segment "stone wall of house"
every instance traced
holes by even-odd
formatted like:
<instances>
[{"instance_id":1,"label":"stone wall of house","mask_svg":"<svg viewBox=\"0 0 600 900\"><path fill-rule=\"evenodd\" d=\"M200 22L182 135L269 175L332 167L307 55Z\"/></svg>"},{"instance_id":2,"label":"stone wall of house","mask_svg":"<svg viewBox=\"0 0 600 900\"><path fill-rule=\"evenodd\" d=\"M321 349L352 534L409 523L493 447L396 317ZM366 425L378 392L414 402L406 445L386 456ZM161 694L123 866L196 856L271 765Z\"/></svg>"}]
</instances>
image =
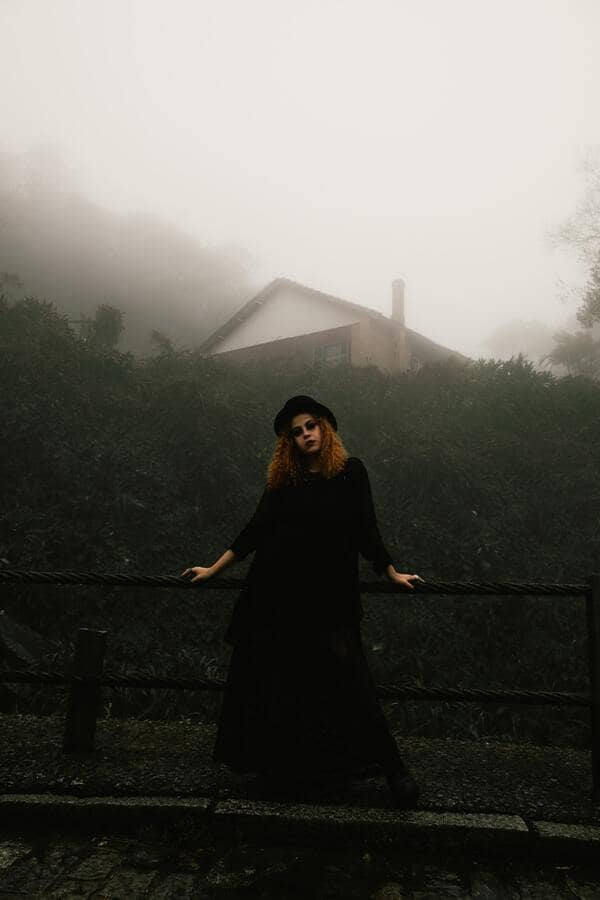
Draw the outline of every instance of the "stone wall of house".
<instances>
[{"instance_id":1,"label":"stone wall of house","mask_svg":"<svg viewBox=\"0 0 600 900\"><path fill-rule=\"evenodd\" d=\"M410 365L410 351L406 343L405 330L400 324L388 319L380 321L366 315L356 328L356 337L353 343L353 365L374 365L383 370L389 372L406 371Z\"/></svg>"}]
</instances>

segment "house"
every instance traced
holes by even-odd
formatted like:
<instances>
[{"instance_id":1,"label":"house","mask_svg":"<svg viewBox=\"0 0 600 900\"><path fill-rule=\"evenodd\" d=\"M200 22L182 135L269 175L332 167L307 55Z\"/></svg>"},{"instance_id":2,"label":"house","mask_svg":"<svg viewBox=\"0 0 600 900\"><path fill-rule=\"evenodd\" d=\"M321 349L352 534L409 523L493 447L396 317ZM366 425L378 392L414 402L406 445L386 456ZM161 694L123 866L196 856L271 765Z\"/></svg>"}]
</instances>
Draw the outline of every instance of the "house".
<instances>
[{"instance_id":1,"label":"house","mask_svg":"<svg viewBox=\"0 0 600 900\"><path fill-rule=\"evenodd\" d=\"M392 313L390 317L369 308L317 290L286 278L276 278L243 306L211 335L199 348L201 352L238 362L282 359L308 365L330 365L346 363L356 366L374 365L387 372L415 370L428 363L453 358L464 359L462 355L438 344L406 327L404 316L404 280L396 279L392 284Z\"/></svg>"}]
</instances>

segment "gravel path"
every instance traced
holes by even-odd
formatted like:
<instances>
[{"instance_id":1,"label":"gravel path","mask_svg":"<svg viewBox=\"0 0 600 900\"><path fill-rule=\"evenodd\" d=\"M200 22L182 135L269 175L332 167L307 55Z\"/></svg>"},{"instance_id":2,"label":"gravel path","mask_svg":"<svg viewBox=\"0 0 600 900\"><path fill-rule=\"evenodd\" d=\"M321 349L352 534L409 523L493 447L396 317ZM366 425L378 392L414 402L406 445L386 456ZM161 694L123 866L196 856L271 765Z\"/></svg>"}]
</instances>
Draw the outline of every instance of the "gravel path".
<instances>
[{"instance_id":1,"label":"gravel path","mask_svg":"<svg viewBox=\"0 0 600 900\"><path fill-rule=\"evenodd\" d=\"M209 761L215 732L215 726L189 722L158 722L130 720L101 720L98 724L95 753L86 758L66 757L61 748L63 722L61 718L4 715L1 719L4 737L0 747L0 793L50 793L86 796L202 796L220 799L265 797L264 788L254 777L232 775L224 766ZM600 824L600 804L592 804L590 753L578 750L503 743L487 743L397 736L402 755L421 786L420 809L459 812L496 812L549 821ZM334 804L375 807L389 807L388 789L382 777L373 772L369 777L316 789L303 789L298 797Z\"/></svg>"}]
</instances>

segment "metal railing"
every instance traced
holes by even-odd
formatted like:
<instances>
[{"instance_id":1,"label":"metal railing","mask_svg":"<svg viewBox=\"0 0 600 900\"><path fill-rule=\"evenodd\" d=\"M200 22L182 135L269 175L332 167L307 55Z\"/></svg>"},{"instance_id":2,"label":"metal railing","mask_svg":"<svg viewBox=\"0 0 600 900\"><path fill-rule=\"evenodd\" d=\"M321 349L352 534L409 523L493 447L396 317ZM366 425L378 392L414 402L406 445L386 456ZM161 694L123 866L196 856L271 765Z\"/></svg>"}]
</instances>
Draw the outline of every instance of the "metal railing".
<instances>
[{"instance_id":1,"label":"metal railing","mask_svg":"<svg viewBox=\"0 0 600 900\"><path fill-rule=\"evenodd\" d=\"M591 737L592 801L600 803L600 574L594 574L581 583L501 582L422 582L409 589L387 582L360 582L360 592L413 595L544 596L585 597L590 687L590 694L547 691L437 687L433 688L411 685L377 685L377 696L382 699L429 701L434 700L469 702L504 702L538 705L584 706L590 709ZM71 672L44 671L36 669L0 670L0 683L55 684L70 686L63 743L65 752L86 754L93 751L97 717L100 707L101 687L223 691L226 683L222 679L178 678L163 676L147 676L140 673L110 674L103 672L107 632L79 629ZM37 572L1 568L0 584L86 585L163 588L189 590L242 590L245 580L217 578L195 584L182 577L63 571Z\"/></svg>"}]
</instances>

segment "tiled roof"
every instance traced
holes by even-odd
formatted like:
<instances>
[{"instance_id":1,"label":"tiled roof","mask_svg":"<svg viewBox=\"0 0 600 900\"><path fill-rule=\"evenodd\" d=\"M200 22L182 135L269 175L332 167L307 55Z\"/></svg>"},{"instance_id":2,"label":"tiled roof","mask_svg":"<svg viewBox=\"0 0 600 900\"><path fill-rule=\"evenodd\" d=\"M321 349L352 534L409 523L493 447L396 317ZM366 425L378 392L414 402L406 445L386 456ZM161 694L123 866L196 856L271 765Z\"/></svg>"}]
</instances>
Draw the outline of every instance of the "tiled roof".
<instances>
[{"instance_id":1,"label":"tiled roof","mask_svg":"<svg viewBox=\"0 0 600 900\"><path fill-rule=\"evenodd\" d=\"M413 354L418 357L424 362L429 362L439 358L443 355L450 356L466 361L469 358L458 352L437 343L421 334L410 329L406 328L405 332L408 345Z\"/></svg>"}]
</instances>

